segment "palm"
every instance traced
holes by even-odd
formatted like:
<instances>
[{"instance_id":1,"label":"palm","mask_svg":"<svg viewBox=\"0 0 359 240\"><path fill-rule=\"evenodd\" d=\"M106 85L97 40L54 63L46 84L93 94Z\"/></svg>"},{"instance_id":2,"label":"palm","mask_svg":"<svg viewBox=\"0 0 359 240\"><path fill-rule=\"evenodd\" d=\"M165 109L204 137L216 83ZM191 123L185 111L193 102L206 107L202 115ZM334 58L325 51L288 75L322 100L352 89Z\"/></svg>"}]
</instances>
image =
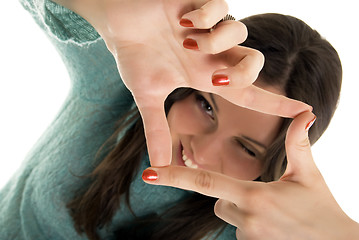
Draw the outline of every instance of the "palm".
<instances>
[{"instance_id":1,"label":"palm","mask_svg":"<svg viewBox=\"0 0 359 240\"><path fill-rule=\"evenodd\" d=\"M149 100L154 98L164 100L170 92L179 87L193 87L202 90L210 91L212 86L210 81L212 73L220 66L210 62L204 54L195 53L185 49L173 40L172 43L162 44L162 48L148 44L136 44L128 46L120 51L123 58L117 60L119 70L125 84L132 92L135 98L140 97ZM196 79L197 82L191 84L191 79ZM202 84L198 83L199 80ZM166 40L162 40L164 43Z\"/></svg>"},{"instance_id":2,"label":"palm","mask_svg":"<svg viewBox=\"0 0 359 240\"><path fill-rule=\"evenodd\" d=\"M221 67L219 58L183 48L182 43L186 35L192 31L180 26L179 21L184 12L192 9L184 9L187 3L172 0L164 1L150 0L142 1L137 1L139 7L131 6L132 2L120 6L117 10L111 9L115 15L107 14L107 31L101 33L117 62L119 71L125 84L132 93L138 106L144 121L145 131L151 160L156 160L155 165L165 165L169 164L171 153L170 141L171 141L163 107L164 100L173 90L179 87L191 87L207 91L213 91L210 79L214 71ZM132 8L138 9L136 14L128 9ZM193 0L187 0L188 4ZM191 83L191 79L197 82Z\"/></svg>"},{"instance_id":3,"label":"palm","mask_svg":"<svg viewBox=\"0 0 359 240\"><path fill-rule=\"evenodd\" d=\"M107 0L99 2L92 12L97 14L83 13L99 32L117 61L119 71L125 84L132 93L144 121L145 132L152 165L162 166L169 164L171 156L171 140L165 114L163 108L164 99L177 87L191 87L203 91L217 93L233 103L268 113L276 114L287 117L291 117L308 108L306 105L271 94L253 86L252 83L256 78L263 64L256 51L237 46L238 42L243 41L243 29L232 39L233 26L237 30L238 22L232 22L229 29L223 22L214 32L220 37L226 36L225 41L220 41L217 45L221 47L211 54L205 50L205 43L200 51L194 51L186 49L182 46L184 39L190 34L200 34L209 39L208 29L224 16L227 10L224 2L215 0L185 0L181 1L173 0L131 0L113 1ZM210 17L200 29L184 28L179 23L184 14L192 14L196 9L213 4L217 4L215 8L197 11L197 15L206 12ZM231 88L220 88L212 86L211 77L215 71L221 70L230 68ZM201 21L197 17L196 24L201 25ZM242 70L238 78L238 69Z\"/></svg>"},{"instance_id":4,"label":"palm","mask_svg":"<svg viewBox=\"0 0 359 240\"><path fill-rule=\"evenodd\" d=\"M112 19L116 23L113 27L116 33L115 40L115 45L109 47L116 57L120 73L127 87L131 90L135 97L138 95L144 98L153 97L157 98L161 97L164 98L177 87L192 86L201 87L199 84L191 84L190 79L201 79L201 82L206 82L202 87L209 91L211 87L210 80L211 76L215 70L221 67L218 56L209 58L207 54L193 51L183 48L182 43L188 33L195 31L184 28L179 25L180 16L183 15L183 6L187 5L182 1L154 1L140 1L141 9L147 9L136 14L127 14L123 13L117 14L118 18ZM132 22L136 25L128 25L127 22ZM187 0L188 4L193 1ZM124 12L126 8L121 7ZM123 19L127 19L125 24Z\"/></svg>"}]
</instances>

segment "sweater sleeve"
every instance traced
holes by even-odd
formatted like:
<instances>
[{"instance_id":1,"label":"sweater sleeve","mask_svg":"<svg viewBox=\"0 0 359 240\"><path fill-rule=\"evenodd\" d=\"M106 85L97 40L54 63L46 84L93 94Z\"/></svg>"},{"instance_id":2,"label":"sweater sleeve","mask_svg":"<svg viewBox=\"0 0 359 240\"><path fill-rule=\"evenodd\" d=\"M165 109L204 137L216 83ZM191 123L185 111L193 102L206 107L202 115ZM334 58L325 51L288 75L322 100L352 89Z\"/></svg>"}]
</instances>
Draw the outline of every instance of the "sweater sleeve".
<instances>
[{"instance_id":1,"label":"sweater sleeve","mask_svg":"<svg viewBox=\"0 0 359 240\"><path fill-rule=\"evenodd\" d=\"M72 85L71 89L63 105L50 125L24 159L21 166L0 192L0 239L7 239L18 240L29 239L44 240L48 239L63 240L71 239L82 240L87 238L77 233L66 205L73 198L75 193L86 184L79 176L83 176L91 172L98 163L97 153L101 146L114 132L115 124L134 104L131 94L123 84L113 57L106 47L104 42L93 28L84 19L67 9L47 0L20 0L22 4L29 12L44 31L57 50L66 66ZM38 71L42 71L44 66L38 66ZM49 74L49 80L53 77Z\"/></svg>"},{"instance_id":2,"label":"sweater sleeve","mask_svg":"<svg viewBox=\"0 0 359 240\"><path fill-rule=\"evenodd\" d=\"M61 41L66 41L73 42L79 44L88 44L99 39L100 37L96 30L84 19L80 16L68 9L51 1L47 0L20 0L20 2L27 11L29 11L35 20L40 26L42 28L53 37L57 38Z\"/></svg>"},{"instance_id":3,"label":"sweater sleeve","mask_svg":"<svg viewBox=\"0 0 359 240\"><path fill-rule=\"evenodd\" d=\"M125 102L132 101L132 96L123 83L121 78L114 58L108 50L104 41L93 27L83 18L70 10L55 3L49 0L19 0L25 9L30 13L36 22L44 31L60 55L67 69L71 81L72 89L72 94L82 99L98 103L113 104L119 105L125 98Z\"/></svg>"}]
</instances>

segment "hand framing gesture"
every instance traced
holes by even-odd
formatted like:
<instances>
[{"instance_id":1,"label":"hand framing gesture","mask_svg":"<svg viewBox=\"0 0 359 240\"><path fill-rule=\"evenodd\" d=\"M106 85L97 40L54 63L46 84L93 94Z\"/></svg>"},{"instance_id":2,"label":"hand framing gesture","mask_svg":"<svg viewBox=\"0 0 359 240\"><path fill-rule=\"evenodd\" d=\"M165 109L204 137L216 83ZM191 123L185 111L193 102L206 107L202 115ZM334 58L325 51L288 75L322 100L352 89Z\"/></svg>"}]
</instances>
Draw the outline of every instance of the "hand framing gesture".
<instances>
[{"instance_id":1,"label":"hand framing gesture","mask_svg":"<svg viewBox=\"0 0 359 240\"><path fill-rule=\"evenodd\" d=\"M119 71L125 84L132 93L143 119L148 148L152 166L164 166L169 165L171 158L171 140L163 105L166 98L174 89L181 87L188 87L207 92L215 93L238 105L266 113L287 117L293 117L304 111L311 110L311 107L303 103L265 91L253 85L264 62L262 54L255 50L239 46L246 38L247 34L246 27L238 21L225 21L216 25L215 29L209 30L227 14L228 10L227 4L222 0L186 0L182 1L172 0L124 0L120 1L100 0L88 0L85 5L80 1L63 1L58 2L78 13L92 24L103 38L117 61Z\"/></svg>"},{"instance_id":2,"label":"hand framing gesture","mask_svg":"<svg viewBox=\"0 0 359 240\"><path fill-rule=\"evenodd\" d=\"M216 215L225 221L237 227L236 235L238 239L356 239L350 229L355 228L357 224L349 218L341 209L330 192L314 162L312 156L307 132L316 117L311 112L304 112L294 119L288 130L286 141L286 147L288 163L288 167L281 179L270 183L243 181L217 173L204 170L173 166L161 168L151 168L144 171L143 178L147 183L159 185L166 185L194 191L213 197L219 198L214 208Z\"/></svg>"}]
</instances>

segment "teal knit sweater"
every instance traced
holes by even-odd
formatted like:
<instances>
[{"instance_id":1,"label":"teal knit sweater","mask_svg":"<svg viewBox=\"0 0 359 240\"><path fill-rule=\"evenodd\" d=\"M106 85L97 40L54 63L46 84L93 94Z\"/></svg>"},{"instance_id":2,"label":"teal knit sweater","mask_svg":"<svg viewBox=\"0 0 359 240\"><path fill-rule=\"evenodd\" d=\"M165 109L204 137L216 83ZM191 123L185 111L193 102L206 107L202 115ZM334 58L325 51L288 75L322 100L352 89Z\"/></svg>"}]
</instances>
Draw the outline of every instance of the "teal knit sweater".
<instances>
[{"instance_id":1,"label":"teal knit sweater","mask_svg":"<svg viewBox=\"0 0 359 240\"><path fill-rule=\"evenodd\" d=\"M88 239L83 235L78 235L74 228L73 222L66 207L66 203L71 200L78 189L84 184L82 179L75 176L91 173L95 166L94 157L99 148L112 134L114 130L114 123L125 113L134 106L133 98L122 82L113 57L94 28L78 15L48 0L22 0L21 3L45 32L60 54L67 68L72 84L71 91L55 119L36 144L23 162L17 172L0 192L0 240L27 239L36 240L55 239L67 240ZM188 192L170 187L149 185L144 183L141 178L142 170L150 166L148 156L145 155L137 175L131 184L130 202L136 215L140 217L153 213L159 214L188 194ZM134 216L125 204L121 205L108 227L98 230L102 239L114 239L113 232L125 222L134 220ZM218 239L235 239L235 227L228 226Z\"/></svg>"}]
</instances>

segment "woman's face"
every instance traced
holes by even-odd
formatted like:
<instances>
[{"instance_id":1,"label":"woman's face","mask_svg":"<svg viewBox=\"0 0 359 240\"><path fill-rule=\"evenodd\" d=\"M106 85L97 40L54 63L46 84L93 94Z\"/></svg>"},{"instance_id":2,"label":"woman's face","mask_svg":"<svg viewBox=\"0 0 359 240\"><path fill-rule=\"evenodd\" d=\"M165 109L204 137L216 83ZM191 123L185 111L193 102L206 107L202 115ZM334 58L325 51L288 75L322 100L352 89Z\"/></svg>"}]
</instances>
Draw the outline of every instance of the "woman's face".
<instances>
[{"instance_id":1,"label":"woman's face","mask_svg":"<svg viewBox=\"0 0 359 240\"><path fill-rule=\"evenodd\" d=\"M195 168L200 168L222 173L232 177L244 180L253 180L260 176L263 163L263 158L266 153L266 149L274 140L278 133L282 121L280 117L265 114L237 106L217 95L203 92L195 92L188 97L173 104L168 114L168 120L172 138L172 165L185 166ZM281 94L280 91L272 87L262 87L269 91Z\"/></svg>"}]
</instances>

